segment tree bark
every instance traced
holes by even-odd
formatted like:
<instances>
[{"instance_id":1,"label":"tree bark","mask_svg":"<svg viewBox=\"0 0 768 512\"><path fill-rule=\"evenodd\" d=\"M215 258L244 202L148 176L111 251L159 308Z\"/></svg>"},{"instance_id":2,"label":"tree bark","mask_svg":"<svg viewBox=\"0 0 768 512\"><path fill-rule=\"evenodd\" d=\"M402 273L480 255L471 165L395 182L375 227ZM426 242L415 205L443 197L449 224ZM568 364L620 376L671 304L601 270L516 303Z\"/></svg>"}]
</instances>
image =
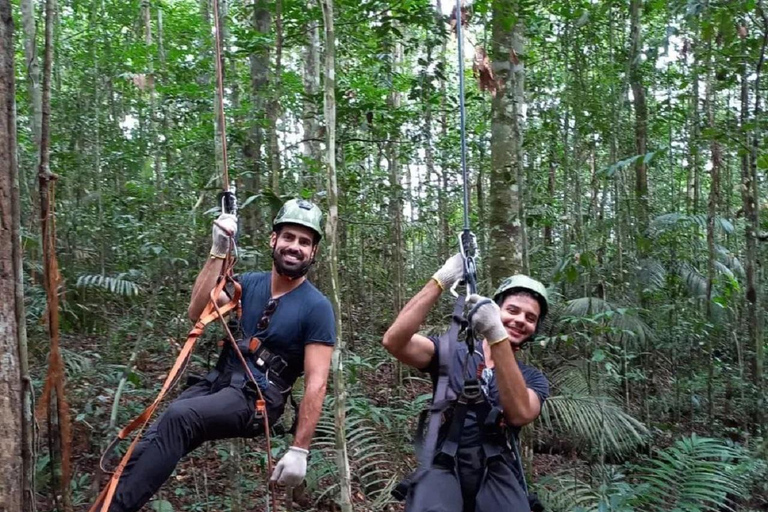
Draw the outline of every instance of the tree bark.
<instances>
[{"instance_id":1,"label":"tree bark","mask_svg":"<svg viewBox=\"0 0 768 512\"><path fill-rule=\"evenodd\" d=\"M271 98L267 107L270 165L270 185L272 190L275 194L279 194L280 188L281 170L281 161L279 143L278 121L280 114L280 96L282 65L283 28L282 23L282 0L276 0L275 5L275 64L273 78L273 85L271 93ZM272 211L273 215L277 215L277 211Z\"/></svg>"},{"instance_id":2,"label":"tree bark","mask_svg":"<svg viewBox=\"0 0 768 512\"><path fill-rule=\"evenodd\" d=\"M320 144L321 134L318 107L316 100L320 89L320 38L318 22L313 18L309 20L307 28L308 36L307 46L304 50L304 73L303 77L305 97L303 103L303 117L302 121L304 136L303 148L304 164L304 175L309 176L318 176L312 185L318 193L322 188L322 175L319 171L322 157ZM317 0L308 0L308 7L313 10L317 5Z\"/></svg>"},{"instance_id":3,"label":"tree bark","mask_svg":"<svg viewBox=\"0 0 768 512\"><path fill-rule=\"evenodd\" d=\"M640 61L642 41L641 32L641 8L642 0L630 0L630 49L629 56L630 60L629 71L630 84L633 95L633 102L635 113L635 140L636 154L640 155L635 164L635 194L637 202L638 240L645 236L648 225L648 187L647 168L644 156L647 152L647 115L646 93L640 68Z\"/></svg>"},{"instance_id":4,"label":"tree bark","mask_svg":"<svg viewBox=\"0 0 768 512\"><path fill-rule=\"evenodd\" d=\"M716 274L715 269L716 254L715 249L715 221L719 202L720 174L722 163L722 157L720 145L716 138L712 138L710 145L710 161L711 165L710 178L710 189L707 213L707 242L708 256L707 261L706 316L712 321L713 291ZM713 52L711 39L707 39L707 63L705 101L705 110L709 129L714 131L715 127ZM707 392L708 396L708 424L713 426L714 416L714 340L716 335L714 330L709 334L707 342L708 366ZM705 1L706 9L709 2Z\"/></svg>"},{"instance_id":5,"label":"tree bark","mask_svg":"<svg viewBox=\"0 0 768 512\"><path fill-rule=\"evenodd\" d=\"M162 198L164 183L162 163L157 126L158 126L157 103L157 97L155 85L155 81L154 58L152 50L153 45L151 7L150 0L142 0L141 8L144 27L144 41L147 53L147 65L146 86L148 90L149 106L149 133L154 172L155 176L155 185L158 196Z\"/></svg>"},{"instance_id":6,"label":"tree bark","mask_svg":"<svg viewBox=\"0 0 768 512\"><path fill-rule=\"evenodd\" d=\"M759 431L763 430L766 398L763 375L764 363L764 347L761 303L757 276L755 275L760 264L756 243L756 239L760 224L759 213L759 184L757 170L757 162L760 140L764 136L759 124L762 114L760 83L768 45L768 17L762 0L758 0L757 9L763 24L762 30L763 36L759 59L755 71L754 94L754 106L752 116L754 130L751 136L751 142L748 175L743 177L744 186L741 192L750 196L745 202L745 214L747 222L746 236L747 240L747 286L746 295L749 306L750 334L755 352L755 358L753 362L753 380L757 396L754 408L754 428ZM747 212L747 202L750 207Z\"/></svg>"},{"instance_id":7,"label":"tree bark","mask_svg":"<svg viewBox=\"0 0 768 512\"><path fill-rule=\"evenodd\" d=\"M37 414L39 418L46 411L49 429L48 433L54 489L54 499L56 506L66 512L71 512L70 486L71 470L70 462L71 454L71 425L65 393L64 367L59 344L59 290L60 278L55 250L56 242L55 218L53 214L53 207L55 203L54 186L57 176L50 172L50 103L53 60L53 29L55 6L55 0L46 0L45 9L45 36L43 70L40 160L38 170L38 178L40 197L44 279L47 301L46 318L50 343L49 366L40 400L37 405Z\"/></svg>"},{"instance_id":8,"label":"tree bark","mask_svg":"<svg viewBox=\"0 0 768 512\"><path fill-rule=\"evenodd\" d=\"M249 56L250 65L251 101L251 116L248 142L244 148L245 157L250 162L245 182L248 195L255 195L262 192L262 180L266 175L266 168L264 154L266 115L266 100L269 72L270 48L268 44L261 44ZM252 27L263 38L270 33L271 25L271 15L268 0L253 0L253 12ZM256 201L245 216L245 231L256 237L262 226L263 222L260 212L265 203Z\"/></svg>"},{"instance_id":9,"label":"tree bark","mask_svg":"<svg viewBox=\"0 0 768 512\"><path fill-rule=\"evenodd\" d=\"M390 241L391 256L390 261L391 274L393 278L393 309L396 315L404 306L405 284L404 268L405 264L405 255L403 235L403 201L404 188L401 184L401 172L399 158L399 123L394 123L388 136L389 141L386 150L386 155L388 163L390 191L389 208L389 218L391 222ZM387 101L390 112L395 113L401 106L401 97L394 84L403 56L402 44L396 40L391 43L391 58L392 66L390 70L391 89ZM397 362L397 385L400 390L402 383L402 364Z\"/></svg>"},{"instance_id":10,"label":"tree bark","mask_svg":"<svg viewBox=\"0 0 768 512\"><path fill-rule=\"evenodd\" d=\"M16 156L16 125L14 45L14 29L11 3L7 0L0 0L0 295L4 298L0 303L0 351L3 355L3 362L0 366L0 467L3 471L0 477L0 511L31 511L33 494L30 483L32 466L29 417L25 414L29 405L27 394L29 379L27 373L25 319L22 284L18 163Z\"/></svg>"},{"instance_id":11,"label":"tree bark","mask_svg":"<svg viewBox=\"0 0 768 512\"><path fill-rule=\"evenodd\" d=\"M326 123L326 160L329 214L326 226L326 236L329 249L331 292L331 299L336 317L337 341L334 349L332 369L335 404L335 438L336 460L338 470L340 493L340 507L342 512L352 512L351 489L351 480L346 441L346 393L343 369L344 339L342 333L342 327L338 259L338 190L336 170L336 147L335 140L336 132L335 71L335 42L333 0L321 0L325 30L325 69L324 92L324 115Z\"/></svg>"},{"instance_id":12,"label":"tree bark","mask_svg":"<svg viewBox=\"0 0 768 512\"><path fill-rule=\"evenodd\" d=\"M517 178L521 173L522 135L522 112L524 101L524 22L518 17L519 7L517 0L498 0L493 3L492 52L493 70L497 78L498 90L492 104L491 142L490 205L489 231L490 237L490 277L493 283L498 283L506 276L519 272L523 265L519 196L520 192Z\"/></svg>"}]
</instances>

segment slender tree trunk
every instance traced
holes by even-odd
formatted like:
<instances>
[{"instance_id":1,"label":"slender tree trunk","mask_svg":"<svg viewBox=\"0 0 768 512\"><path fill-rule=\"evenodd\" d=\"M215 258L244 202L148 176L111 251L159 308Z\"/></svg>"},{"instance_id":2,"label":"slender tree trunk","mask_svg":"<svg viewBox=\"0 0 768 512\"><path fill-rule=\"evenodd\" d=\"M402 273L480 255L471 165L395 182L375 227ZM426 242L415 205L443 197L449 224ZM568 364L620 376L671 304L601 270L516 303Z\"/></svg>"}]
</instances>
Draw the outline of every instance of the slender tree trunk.
<instances>
[{"instance_id":1,"label":"slender tree trunk","mask_svg":"<svg viewBox=\"0 0 768 512\"><path fill-rule=\"evenodd\" d=\"M711 320L713 314L712 310L713 290L715 278L715 261L716 257L715 246L715 222L719 200L720 174L722 163L722 157L720 145L716 138L712 138L710 145L711 164L710 179L710 190L708 203L707 226L707 246L708 250L706 296L706 315ZM715 122L713 60L713 51L711 40L707 39L707 64L705 102L705 106L708 128L713 131L716 127ZM707 383L708 405L708 424L713 426L714 416L714 340L716 336L716 327L708 337L707 345L708 349L708 376ZM708 8L709 1L705 1L705 8Z\"/></svg>"},{"instance_id":2,"label":"slender tree trunk","mask_svg":"<svg viewBox=\"0 0 768 512\"><path fill-rule=\"evenodd\" d=\"M389 218L392 223L390 248L392 252L390 262L393 279L393 310L398 313L404 305L405 285L404 267L405 263L405 253L403 235L403 188L401 184L401 174L399 158L399 125L396 124L387 136L389 140L386 151L388 163L390 187ZM402 59L402 45L396 40L392 45L391 50L392 68L390 74L390 79L393 83L388 99L388 107L393 114L401 108L401 97L394 84ZM397 363L397 381L398 389L402 388L402 364Z\"/></svg>"},{"instance_id":3,"label":"slender tree trunk","mask_svg":"<svg viewBox=\"0 0 768 512\"><path fill-rule=\"evenodd\" d=\"M268 44L262 43L256 47L249 57L250 64L251 100L251 114L249 136L248 142L244 148L246 158L249 162L246 183L247 195L254 195L262 192L262 179L267 175L264 154L266 115L266 100L269 72L270 49ZM271 15L268 0L253 0L253 14L252 25L254 30L263 40L270 33L271 21ZM258 201L246 212L245 221L246 231L250 233L255 237L262 227L263 220L260 212L265 203Z\"/></svg>"},{"instance_id":4,"label":"slender tree trunk","mask_svg":"<svg viewBox=\"0 0 768 512\"><path fill-rule=\"evenodd\" d=\"M269 138L270 170L270 183L272 191L276 194L280 192L281 164L279 141L278 122L280 114L280 97L282 65L283 28L282 21L282 0L275 0L275 65L273 79L272 95L267 107ZM273 215L278 213L274 210Z\"/></svg>"},{"instance_id":5,"label":"slender tree trunk","mask_svg":"<svg viewBox=\"0 0 768 512\"><path fill-rule=\"evenodd\" d=\"M30 485L33 468L31 449L31 419L27 412L29 407L29 380L26 358L26 338L21 257L19 178L17 157L14 46L14 30L11 1L0 0L0 296L4 297L0 302L0 351L3 355L3 362L0 366L0 466L3 470L0 480L0 510L28 512L32 510L34 496Z\"/></svg>"},{"instance_id":6,"label":"slender tree trunk","mask_svg":"<svg viewBox=\"0 0 768 512\"><path fill-rule=\"evenodd\" d=\"M161 154L158 133L157 97L155 85L155 79L153 48L152 26L151 5L150 0L142 0L141 8L144 27L144 41L147 53L147 63L146 86L148 90L149 104L149 133L156 189L158 196L162 198L164 183Z\"/></svg>"},{"instance_id":7,"label":"slender tree trunk","mask_svg":"<svg viewBox=\"0 0 768 512\"><path fill-rule=\"evenodd\" d=\"M745 202L745 215L747 219L747 288L746 295L749 305L749 314L750 334L755 351L755 358L753 364L753 376L757 397L754 410L754 424L757 431L764 431L764 425L766 397L763 375L764 363L764 348L761 300L759 289L759 278L755 275L760 266L756 244L756 237L760 225L759 212L759 184L757 170L757 160L759 152L759 144L764 134L759 124L762 114L760 83L768 45L768 17L762 0L757 2L758 12L763 23L762 31L763 35L759 59L755 71L753 121L755 127L751 137L751 141L748 176L743 177L744 187L742 192L750 195ZM751 207L747 211L747 203Z\"/></svg>"},{"instance_id":8,"label":"slender tree trunk","mask_svg":"<svg viewBox=\"0 0 768 512\"><path fill-rule=\"evenodd\" d=\"M325 30L325 70L324 93L324 115L326 123L326 156L329 215L326 225L326 236L328 241L331 279L331 299L336 317L337 341L334 351L332 368L335 404L335 436L336 459L338 469L340 493L340 506L342 512L352 512L351 491L351 480L346 441L346 417L345 413L346 399L345 379L343 369L344 339L342 335L342 327L338 259L338 191L336 169L336 105L334 93L335 89L335 41L333 0L321 0Z\"/></svg>"},{"instance_id":9,"label":"slender tree trunk","mask_svg":"<svg viewBox=\"0 0 768 512\"><path fill-rule=\"evenodd\" d=\"M42 96L42 112L40 158L38 177L40 197L44 279L47 298L47 321L50 344L49 365L41 398L37 406L38 418L46 412L49 429L48 433L53 475L54 499L56 506L66 512L71 512L70 486L71 470L70 464L71 452L71 425L69 415L69 407L66 401L64 367L59 344L59 299L58 290L60 279L55 250L56 235L53 208L55 203L54 186L57 176L50 172L50 103L53 60L53 29L55 5L54 0L46 0L45 11L45 36Z\"/></svg>"},{"instance_id":10,"label":"slender tree trunk","mask_svg":"<svg viewBox=\"0 0 768 512\"><path fill-rule=\"evenodd\" d=\"M507 276L520 271L523 266L523 257L519 200L520 194L517 178L521 173L522 137L522 116L524 101L524 29L523 20L518 16L519 6L517 0L498 0L493 3L492 54L493 70L497 78L498 90L492 104L491 144L490 207L490 276L492 282L497 283Z\"/></svg>"},{"instance_id":11,"label":"slender tree trunk","mask_svg":"<svg viewBox=\"0 0 768 512\"><path fill-rule=\"evenodd\" d=\"M27 87L32 112L31 127L35 147L39 149L40 139L40 129L42 113L41 106L40 73L37 50L36 37L35 13L34 0L21 0L20 4L22 16L22 22L24 38L24 49L26 69ZM36 161L40 158L38 153Z\"/></svg>"},{"instance_id":12,"label":"slender tree trunk","mask_svg":"<svg viewBox=\"0 0 768 512\"><path fill-rule=\"evenodd\" d=\"M646 93L640 68L640 57L642 44L641 29L641 8L642 0L630 0L630 50L629 55L630 61L629 74L635 112L635 140L636 154L640 155L635 164L635 194L637 202L638 240L645 236L648 225L648 187L647 168L644 156L647 152L647 116Z\"/></svg>"},{"instance_id":13,"label":"slender tree trunk","mask_svg":"<svg viewBox=\"0 0 768 512\"><path fill-rule=\"evenodd\" d=\"M319 171L321 163L321 128L317 100L317 96L320 90L320 38L318 22L313 18L308 21L307 31L308 39L304 52L304 76L303 76L305 96L303 103L303 121L304 141L303 145L304 167L304 173L308 176L318 176L313 185L317 192L321 191L322 175ZM317 7L317 0L308 0L308 6L311 10Z\"/></svg>"}]
</instances>

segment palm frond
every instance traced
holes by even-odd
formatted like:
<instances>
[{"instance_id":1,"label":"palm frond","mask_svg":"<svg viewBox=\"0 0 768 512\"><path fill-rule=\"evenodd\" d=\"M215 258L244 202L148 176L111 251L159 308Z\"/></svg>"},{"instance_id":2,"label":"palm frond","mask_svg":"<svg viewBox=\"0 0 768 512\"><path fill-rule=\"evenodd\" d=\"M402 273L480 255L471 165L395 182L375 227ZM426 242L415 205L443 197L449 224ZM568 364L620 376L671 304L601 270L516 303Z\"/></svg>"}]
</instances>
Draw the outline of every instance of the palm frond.
<instances>
[{"instance_id":1,"label":"palm frond","mask_svg":"<svg viewBox=\"0 0 768 512\"><path fill-rule=\"evenodd\" d=\"M634 510L629 502L634 497L634 491L631 485L626 480L622 471L617 466L597 464L593 466L587 479L582 475L573 471L564 471L547 476L540 481L537 486L538 491L546 510L553 512L600 512L609 510L613 512L629 512Z\"/></svg>"},{"instance_id":2,"label":"palm frond","mask_svg":"<svg viewBox=\"0 0 768 512\"><path fill-rule=\"evenodd\" d=\"M98 288L103 289L118 295L125 296L138 295L140 290L138 285L132 281L126 279L127 273L121 273L114 277L99 274L91 275L79 275L75 286L83 288Z\"/></svg>"},{"instance_id":3,"label":"palm frond","mask_svg":"<svg viewBox=\"0 0 768 512\"><path fill-rule=\"evenodd\" d=\"M583 442L593 449L600 450L605 454L619 455L630 453L646 442L649 433L645 425L624 411L608 398L582 395L562 395L550 397L544 404L540 419L546 427L556 431L563 437L571 437L575 443Z\"/></svg>"},{"instance_id":4,"label":"palm frond","mask_svg":"<svg viewBox=\"0 0 768 512\"><path fill-rule=\"evenodd\" d=\"M715 247L718 255L719 260L725 265L734 273L741 277L745 277L745 272L743 267L739 259L730 251L726 248L717 244Z\"/></svg>"},{"instance_id":5,"label":"palm frond","mask_svg":"<svg viewBox=\"0 0 768 512\"><path fill-rule=\"evenodd\" d=\"M98 358L97 354L90 352L81 353L70 350L64 347L60 348L65 367L65 371L68 378L72 378L85 372L91 369L93 365L89 355Z\"/></svg>"},{"instance_id":6,"label":"palm frond","mask_svg":"<svg viewBox=\"0 0 768 512\"><path fill-rule=\"evenodd\" d=\"M347 406L346 411L346 439L348 456L354 477L368 501L376 506L371 510L381 510L393 501L389 492L397 482L396 468L392 466L392 450L384 441L384 436L371 420L360 414L361 408ZM336 459L334 411L333 397L327 397L323 412L316 429L313 445L317 447L316 454L310 461L307 476L308 485L322 491L317 495L316 502L333 495L334 499L339 491Z\"/></svg>"},{"instance_id":7,"label":"palm frond","mask_svg":"<svg viewBox=\"0 0 768 512\"><path fill-rule=\"evenodd\" d=\"M638 281L642 284L645 289L650 290L658 290L665 287L667 275L667 271L663 264L657 260L648 258L640 261L637 276Z\"/></svg>"},{"instance_id":8,"label":"palm frond","mask_svg":"<svg viewBox=\"0 0 768 512\"><path fill-rule=\"evenodd\" d=\"M702 230L706 229L708 216L705 214L687 215L681 213L673 212L658 216L651 220L649 227L651 234L657 235L665 233L678 228L686 228L695 226ZM715 227L731 235L734 231L734 226L730 221L720 216L715 216Z\"/></svg>"},{"instance_id":9,"label":"palm frond","mask_svg":"<svg viewBox=\"0 0 768 512\"><path fill-rule=\"evenodd\" d=\"M596 390L594 384L590 378L589 366L590 362L583 360L578 361L562 364L553 370L548 372L547 375L553 389L558 390L558 394L564 394L570 396L608 395L611 399L616 400L620 399L621 391L616 380L600 379L600 388Z\"/></svg>"},{"instance_id":10,"label":"palm frond","mask_svg":"<svg viewBox=\"0 0 768 512\"><path fill-rule=\"evenodd\" d=\"M700 273L697 269L687 262L683 262L677 265L676 270L677 273L685 285L689 295L695 298L705 298L706 294L707 280L705 276Z\"/></svg>"},{"instance_id":11,"label":"palm frond","mask_svg":"<svg viewBox=\"0 0 768 512\"><path fill-rule=\"evenodd\" d=\"M694 436L681 439L668 448L660 451L639 470L638 480L643 484L641 493L636 497L637 504L648 510L733 510L733 497L743 498L747 492L744 474L737 470L737 465L746 455L743 449L729 444L723 440Z\"/></svg>"},{"instance_id":12,"label":"palm frond","mask_svg":"<svg viewBox=\"0 0 768 512\"><path fill-rule=\"evenodd\" d=\"M588 318L597 316L606 319L613 331L613 335L620 338L626 335L630 335L640 343L644 343L648 339L653 337L653 331L640 317L631 310L615 306L609 302L595 297L581 297L567 302L562 311L565 316Z\"/></svg>"}]
</instances>

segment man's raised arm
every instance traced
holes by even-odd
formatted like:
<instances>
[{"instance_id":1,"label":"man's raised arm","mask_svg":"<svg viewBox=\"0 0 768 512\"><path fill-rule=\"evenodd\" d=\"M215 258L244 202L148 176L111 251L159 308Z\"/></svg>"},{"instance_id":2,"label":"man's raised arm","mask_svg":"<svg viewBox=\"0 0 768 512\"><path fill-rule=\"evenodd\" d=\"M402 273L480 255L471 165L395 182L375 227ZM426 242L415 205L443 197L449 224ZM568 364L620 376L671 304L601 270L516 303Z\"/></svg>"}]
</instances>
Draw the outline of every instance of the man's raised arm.
<instances>
[{"instance_id":1,"label":"man's raised arm","mask_svg":"<svg viewBox=\"0 0 768 512\"><path fill-rule=\"evenodd\" d=\"M188 316L192 322L196 322L209 300L211 291L215 286L223 264L229 250L230 243L237 233L237 217L230 214L221 214L213 224L212 235L213 241L209 257L206 261L194 284L188 309ZM227 302L227 296L222 292L218 302L220 305Z\"/></svg>"}]
</instances>

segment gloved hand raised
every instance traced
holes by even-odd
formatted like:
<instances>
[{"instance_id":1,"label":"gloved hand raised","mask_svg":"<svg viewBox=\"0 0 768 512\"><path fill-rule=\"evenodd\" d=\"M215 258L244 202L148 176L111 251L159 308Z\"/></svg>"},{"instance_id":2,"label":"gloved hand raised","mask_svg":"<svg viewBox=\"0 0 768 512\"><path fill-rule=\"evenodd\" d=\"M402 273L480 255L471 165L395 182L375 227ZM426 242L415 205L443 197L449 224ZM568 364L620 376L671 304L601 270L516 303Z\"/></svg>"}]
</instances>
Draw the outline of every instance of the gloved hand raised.
<instances>
[{"instance_id":1,"label":"gloved hand raised","mask_svg":"<svg viewBox=\"0 0 768 512\"><path fill-rule=\"evenodd\" d=\"M226 257L230 248L231 239L237 235L238 225L237 217L231 214L223 213L214 221L212 232L212 237L213 241L210 253L211 256L222 259Z\"/></svg>"},{"instance_id":2,"label":"gloved hand raised","mask_svg":"<svg viewBox=\"0 0 768 512\"><path fill-rule=\"evenodd\" d=\"M291 446L278 463L273 471L270 480L291 487L298 486L305 478L307 467L308 450L295 446Z\"/></svg>"},{"instance_id":3,"label":"gloved hand raised","mask_svg":"<svg viewBox=\"0 0 768 512\"><path fill-rule=\"evenodd\" d=\"M468 319L476 333L485 338L490 346L508 339L508 333L501 320L500 309L498 305L490 299L477 294L473 294L467 299L467 303L470 308Z\"/></svg>"},{"instance_id":4,"label":"gloved hand raised","mask_svg":"<svg viewBox=\"0 0 768 512\"><path fill-rule=\"evenodd\" d=\"M464 260L460 253L456 253L447 260L444 264L432 277L437 283L443 291L451 288L453 284L464 277Z\"/></svg>"}]
</instances>

